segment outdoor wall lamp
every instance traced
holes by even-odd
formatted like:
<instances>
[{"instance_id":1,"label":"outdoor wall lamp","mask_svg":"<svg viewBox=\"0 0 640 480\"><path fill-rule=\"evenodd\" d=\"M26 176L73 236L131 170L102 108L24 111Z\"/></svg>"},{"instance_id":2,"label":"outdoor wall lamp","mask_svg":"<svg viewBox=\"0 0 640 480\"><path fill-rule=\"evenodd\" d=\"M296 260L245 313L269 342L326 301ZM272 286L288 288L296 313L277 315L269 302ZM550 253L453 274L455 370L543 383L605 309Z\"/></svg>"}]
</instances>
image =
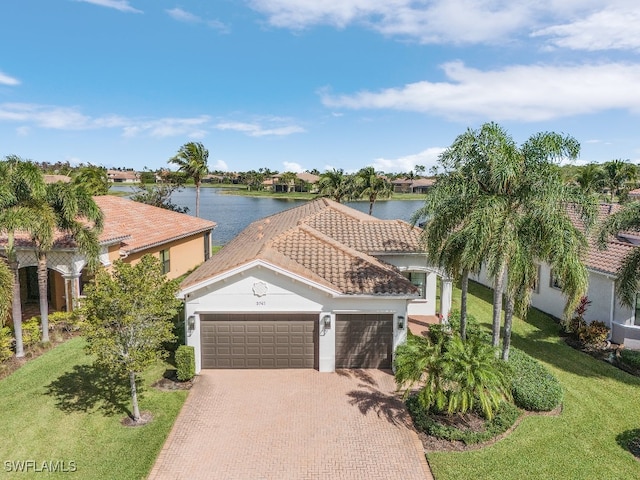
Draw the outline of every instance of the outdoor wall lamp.
<instances>
[{"instance_id":1,"label":"outdoor wall lamp","mask_svg":"<svg viewBox=\"0 0 640 480\"><path fill-rule=\"evenodd\" d=\"M329 315L325 315L322 320L323 320L323 325L325 330L331 329L331 316Z\"/></svg>"},{"instance_id":2,"label":"outdoor wall lamp","mask_svg":"<svg viewBox=\"0 0 640 480\"><path fill-rule=\"evenodd\" d=\"M398 316L397 319L397 325L398 329L404 329L405 323L405 317L403 316Z\"/></svg>"},{"instance_id":3,"label":"outdoor wall lamp","mask_svg":"<svg viewBox=\"0 0 640 480\"><path fill-rule=\"evenodd\" d=\"M191 315L192 316L189 316L187 320L188 332L189 336L195 329L195 316Z\"/></svg>"}]
</instances>

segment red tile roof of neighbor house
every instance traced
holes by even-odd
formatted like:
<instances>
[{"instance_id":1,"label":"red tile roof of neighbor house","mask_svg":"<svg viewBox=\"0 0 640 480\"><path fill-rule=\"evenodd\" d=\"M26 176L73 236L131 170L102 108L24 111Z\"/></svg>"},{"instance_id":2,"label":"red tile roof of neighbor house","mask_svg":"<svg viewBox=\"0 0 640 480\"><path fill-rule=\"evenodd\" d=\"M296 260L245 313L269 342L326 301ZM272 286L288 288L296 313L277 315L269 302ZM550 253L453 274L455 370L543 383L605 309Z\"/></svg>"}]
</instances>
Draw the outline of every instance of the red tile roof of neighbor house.
<instances>
[{"instance_id":1,"label":"red tile roof of neighbor house","mask_svg":"<svg viewBox=\"0 0 640 480\"><path fill-rule=\"evenodd\" d=\"M617 204L600 204L597 209L595 222L588 235L588 240L589 246L585 260L585 264L589 269L611 275L615 275L625 256L632 251L636 245L624 240L624 234L631 235L635 232L622 232L616 237L610 237L607 242L606 249L599 249L597 242L597 237L600 225L608 216L620 210L621 206ZM584 232L585 230L584 223L579 217L578 212L571 208L568 208L569 214L574 224ZM635 235L639 235L636 231Z\"/></svg>"},{"instance_id":2,"label":"red tile roof of neighbor house","mask_svg":"<svg viewBox=\"0 0 640 480\"><path fill-rule=\"evenodd\" d=\"M100 243L104 245L119 243L121 251L127 254L134 253L145 249L164 244L213 229L216 224L207 220L144 204L120 197L106 195L93 197L104 214L104 228L99 237ZM75 248L75 244L70 236L58 232L55 237L54 248ZM34 246L28 234L17 232L16 237L16 246L25 248ZM1 236L0 241L0 246L6 245L7 236Z\"/></svg>"},{"instance_id":3,"label":"red tile roof of neighbor house","mask_svg":"<svg viewBox=\"0 0 640 480\"><path fill-rule=\"evenodd\" d=\"M416 295L418 291L396 268L375 258L371 254L392 253L417 253L422 251L420 247L420 230L400 220L380 220L323 197L252 223L232 241L184 280L181 287L187 288L257 260L261 260L344 294L391 295Z\"/></svg>"}]
</instances>

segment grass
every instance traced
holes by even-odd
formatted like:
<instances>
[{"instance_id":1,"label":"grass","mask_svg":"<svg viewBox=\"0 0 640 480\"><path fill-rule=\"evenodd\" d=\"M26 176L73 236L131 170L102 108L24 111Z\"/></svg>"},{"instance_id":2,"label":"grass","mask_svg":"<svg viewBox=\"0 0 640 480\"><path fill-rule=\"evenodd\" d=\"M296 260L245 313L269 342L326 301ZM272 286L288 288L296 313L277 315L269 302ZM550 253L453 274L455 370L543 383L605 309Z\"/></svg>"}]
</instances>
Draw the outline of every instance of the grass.
<instances>
[{"instance_id":1,"label":"grass","mask_svg":"<svg viewBox=\"0 0 640 480\"><path fill-rule=\"evenodd\" d=\"M0 382L0 404L2 408L3 437L0 448L1 471L11 478L43 478L41 472L6 474L6 462L33 460L40 464L45 461L75 462L78 471L71 475L75 478L108 479L138 479L146 477L186 398L186 391L161 392L149 386L160 378L168 366L161 362L145 373L145 385L140 404L141 410L153 412L153 422L141 427L124 427L119 422L128 414L130 407L128 384L114 384L108 374L100 374L91 367L91 360L84 352L84 340L78 337L59 346L26 364L13 374Z\"/></svg>"},{"instance_id":2,"label":"grass","mask_svg":"<svg viewBox=\"0 0 640 480\"><path fill-rule=\"evenodd\" d=\"M492 446L479 450L461 453L429 453L427 457L436 480L479 479L538 479L542 480L563 479L640 479L640 462L621 446L631 431L640 427L640 379L567 346L558 336L559 327L550 317L532 308L526 320L514 319L513 344L546 365L559 379L565 391L563 413L559 416L532 416L525 418L511 435ZM470 282L469 311L489 329L492 308L490 290Z\"/></svg>"}]
</instances>

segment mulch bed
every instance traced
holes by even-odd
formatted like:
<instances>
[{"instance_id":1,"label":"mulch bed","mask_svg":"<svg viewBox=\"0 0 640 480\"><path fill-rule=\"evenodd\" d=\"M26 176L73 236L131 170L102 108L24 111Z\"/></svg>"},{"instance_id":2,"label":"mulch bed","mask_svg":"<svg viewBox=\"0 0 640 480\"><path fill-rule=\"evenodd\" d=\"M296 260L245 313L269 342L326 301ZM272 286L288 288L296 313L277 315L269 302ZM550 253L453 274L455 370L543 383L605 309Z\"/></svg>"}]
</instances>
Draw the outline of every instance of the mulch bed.
<instances>
[{"instance_id":1,"label":"mulch bed","mask_svg":"<svg viewBox=\"0 0 640 480\"><path fill-rule=\"evenodd\" d=\"M492 445L511 434L524 418L534 415L557 416L561 414L562 410L562 405L549 412L524 412L508 430L497 436L487 441L474 444L466 444L461 441L451 441L429 435L413 427L422 443L425 452L460 452L476 450ZM471 413L465 414L457 414L449 416L439 416L440 420L443 424L477 432L483 431L485 420L477 414Z\"/></svg>"},{"instance_id":2,"label":"mulch bed","mask_svg":"<svg viewBox=\"0 0 640 480\"><path fill-rule=\"evenodd\" d=\"M152 421L153 417L150 411L144 411L140 413L140 420L136 421L132 418L128 416L123 418L121 421L122 426L135 427L142 426L147 424Z\"/></svg>"},{"instance_id":3,"label":"mulch bed","mask_svg":"<svg viewBox=\"0 0 640 480\"><path fill-rule=\"evenodd\" d=\"M178 381L175 370L168 370L163 378L152 384L152 387L156 388L163 391L188 390L192 388L194 382L196 377L192 378L191 380L185 381Z\"/></svg>"}]
</instances>

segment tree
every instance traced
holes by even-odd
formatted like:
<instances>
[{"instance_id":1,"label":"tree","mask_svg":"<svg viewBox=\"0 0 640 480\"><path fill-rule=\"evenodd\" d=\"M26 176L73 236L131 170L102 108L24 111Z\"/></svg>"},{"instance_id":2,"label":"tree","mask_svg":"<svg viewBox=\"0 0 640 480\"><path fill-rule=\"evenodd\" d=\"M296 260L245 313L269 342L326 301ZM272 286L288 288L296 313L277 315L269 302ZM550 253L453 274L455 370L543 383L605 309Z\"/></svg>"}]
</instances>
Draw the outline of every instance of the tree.
<instances>
[{"instance_id":1,"label":"tree","mask_svg":"<svg viewBox=\"0 0 640 480\"><path fill-rule=\"evenodd\" d=\"M179 171L185 173L189 178L193 179L196 189L196 217L199 217L200 207L200 187L203 177L208 174L208 167L207 163L209 152L200 142L190 142L183 145L175 156L168 161L178 166Z\"/></svg>"},{"instance_id":2,"label":"tree","mask_svg":"<svg viewBox=\"0 0 640 480\"><path fill-rule=\"evenodd\" d=\"M13 276L4 258L0 258L0 328L4 327L10 308L13 289Z\"/></svg>"},{"instance_id":3,"label":"tree","mask_svg":"<svg viewBox=\"0 0 640 480\"><path fill-rule=\"evenodd\" d=\"M98 266L100 249L98 236L103 226L103 214L87 190L82 185L59 182L47 185L45 201L42 207L43 211L43 220L32 230L32 236L38 261L37 270L39 293L39 300L43 342L49 342L48 330L48 277L47 256L52 248L56 231L69 236L76 244L80 252L84 254L87 260L87 266L92 272Z\"/></svg>"},{"instance_id":4,"label":"tree","mask_svg":"<svg viewBox=\"0 0 640 480\"><path fill-rule=\"evenodd\" d=\"M298 179L296 173L292 172L285 172L280 175L279 179L279 183L285 187L287 192L295 191L295 186Z\"/></svg>"},{"instance_id":5,"label":"tree","mask_svg":"<svg viewBox=\"0 0 640 480\"><path fill-rule=\"evenodd\" d=\"M600 193L605 183L605 177L603 169L599 164L590 163L581 167L580 167L575 176L575 180L583 191L588 194L595 193Z\"/></svg>"},{"instance_id":6,"label":"tree","mask_svg":"<svg viewBox=\"0 0 640 480\"><path fill-rule=\"evenodd\" d=\"M82 167L77 170L73 177L73 183L77 185L82 185L90 195L107 195L110 187L106 168L93 165L88 165Z\"/></svg>"},{"instance_id":7,"label":"tree","mask_svg":"<svg viewBox=\"0 0 640 480\"><path fill-rule=\"evenodd\" d=\"M45 186L42 172L36 165L12 155L0 163L0 232L7 232L7 245L5 250L8 266L11 272L13 285L12 296L12 317L16 342L16 357L24 357L24 350L22 336L22 314L20 288L19 266L15 249L15 235L16 231L32 232L45 218L43 215L42 204L45 194Z\"/></svg>"},{"instance_id":8,"label":"tree","mask_svg":"<svg viewBox=\"0 0 640 480\"><path fill-rule=\"evenodd\" d=\"M443 205L440 215L448 218L441 226L440 239L451 235L462 240L455 245L463 245L460 255L465 254L467 259L461 266L472 266L475 259L481 258L493 283L494 291L492 331L492 345L498 347L504 294L505 323L502 356L507 361L509 353L511 329L514 312L524 316L529 305L539 262L547 262L560 278L567 301L564 314L568 317L586 290L588 278L582 259L586 252L587 244L585 236L571 221L567 208L573 208L588 227L593 217L594 207L592 200L573 187L564 184L557 164L559 159L576 158L579 152L579 144L573 137L547 132L535 134L519 147L501 126L490 122L477 130L469 130L456 138L453 144L440 156L439 163L445 169L444 177L439 177L436 184L449 176L455 176L460 192L458 205L453 192L451 200Z\"/></svg>"},{"instance_id":9,"label":"tree","mask_svg":"<svg viewBox=\"0 0 640 480\"><path fill-rule=\"evenodd\" d=\"M351 199L354 195L355 186L354 185L353 177L344 173L343 169L331 169L333 170L328 170L321 174L318 183L320 195L329 197L340 204L345 199Z\"/></svg>"},{"instance_id":10,"label":"tree","mask_svg":"<svg viewBox=\"0 0 640 480\"><path fill-rule=\"evenodd\" d=\"M618 269L616 276L616 292L622 304L633 309L636 305L636 298L639 287L640 277L640 247L636 246L625 256ZM602 224L598 233L598 240L599 248L604 249L607 247L607 240L611 235L615 235L621 231L631 230L634 231L640 228L640 202L632 202L627 204L621 209L609 216Z\"/></svg>"},{"instance_id":11,"label":"tree","mask_svg":"<svg viewBox=\"0 0 640 480\"><path fill-rule=\"evenodd\" d=\"M617 159L603 163L603 169L605 173L605 185L609 188L612 202L615 196L619 196L627 182L635 180L637 177L637 173L636 166L626 161Z\"/></svg>"},{"instance_id":12,"label":"tree","mask_svg":"<svg viewBox=\"0 0 640 480\"><path fill-rule=\"evenodd\" d=\"M367 197L369 202L369 215L372 215L373 207L377 199L382 198L389 198L393 193L393 189L391 183L387 181L387 179L378 174L373 167L364 167L355 175L355 180L358 196Z\"/></svg>"},{"instance_id":13,"label":"tree","mask_svg":"<svg viewBox=\"0 0 640 480\"><path fill-rule=\"evenodd\" d=\"M186 207L182 207L175 204L171 201L171 197L174 191L179 191L181 187L178 184L169 182L164 182L145 185L141 185L134 187L134 192L130 197L131 200L153 206L181 213L187 213L189 209Z\"/></svg>"},{"instance_id":14,"label":"tree","mask_svg":"<svg viewBox=\"0 0 640 480\"><path fill-rule=\"evenodd\" d=\"M96 365L127 374L130 383L132 402L132 419L137 422L141 419L138 403L136 382L141 373L160 358L167 356L162 344L175 340L171 319L177 314L180 301L176 297L178 286L178 280L167 280L162 272L162 265L158 259L150 255L144 255L136 265L115 261L111 273L103 269L97 272L94 283L86 288L86 296L82 310L86 322L85 333L88 352L96 356Z\"/></svg>"}]
</instances>

